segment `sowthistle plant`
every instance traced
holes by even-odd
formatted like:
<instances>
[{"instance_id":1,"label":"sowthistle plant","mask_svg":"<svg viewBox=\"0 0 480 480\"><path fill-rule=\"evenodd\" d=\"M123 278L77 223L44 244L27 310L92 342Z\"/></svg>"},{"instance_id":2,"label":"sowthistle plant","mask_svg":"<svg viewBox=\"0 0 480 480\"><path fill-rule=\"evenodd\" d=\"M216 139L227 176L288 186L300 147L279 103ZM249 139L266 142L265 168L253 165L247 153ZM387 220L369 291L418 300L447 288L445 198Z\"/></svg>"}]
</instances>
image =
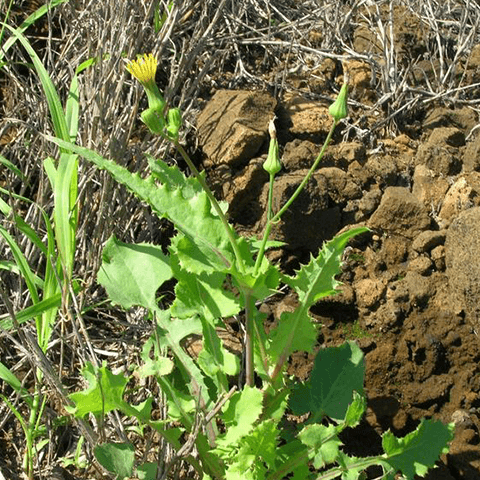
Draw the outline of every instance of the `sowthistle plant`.
<instances>
[{"instance_id":1,"label":"sowthistle plant","mask_svg":"<svg viewBox=\"0 0 480 480\"><path fill-rule=\"evenodd\" d=\"M453 426L426 420L404 438L397 438L389 431L382 436L384 454L365 458L352 457L342 451L339 435L343 430L358 425L365 411L366 401L363 388L364 368L363 353L355 343L349 341L340 347L319 349L308 381L298 382L285 373L290 354L296 351L312 352L318 334L309 314L310 307L321 298L336 293L339 283L334 277L340 272L342 254L349 240L368 229L361 227L342 233L324 245L322 250L292 276L286 275L268 261L265 251L276 244L268 240L271 230L305 186L320 162L337 125L347 114L347 83L330 109L334 121L326 141L308 173L290 199L275 213L272 208L273 184L281 166L274 126L270 125L270 149L264 167L269 175L268 221L261 240L239 236L226 217L227 205L216 200L205 180L205 174L199 172L179 142L181 111L167 106L155 82L157 62L153 55L145 55L129 63L126 68L145 88L149 106L140 116L150 131L172 142L194 175L188 178L175 166L169 166L161 160L148 157L151 174L146 179L91 151L54 137L49 138L62 148L69 149L110 173L112 177L149 205L158 217L170 219L177 229L166 256L159 246L148 244L128 245L113 237L105 244L98 280L105 288L112 303L127 309L137 305L146 308L154 325L153 333L142 349L142 364L136 369L139 376L156 378L165 397L168 411L166 420L153 420L151 413L154 400L151 396L139 405L132 405L125 398L125 390L129 377L111 372L105 364L99 367L88 364L82 373L89 384L88 389L69 395L76 406L69 411L79 419L90 413L100 418L114 409L137 420L140 432L147 425L159 433L175 450L174 458L161 470L159 461L136 465L133 443L103 443L94 449L99 463L122 479L135 473L140 478L150 480L167 477L176 461L185 460L205 479L279 480L286 477L301 479L361 479L365 469L373 465L382 467L385 478L393 479L398 471L410 480L416 475L423 476L448 447L453 435ZM283 313L272 330L267 332L263 325L265 317L256 306L278 288L282 282L299 295L295 311ZM245 330L244 365L225 348L217 332L227 317L242 316ZM161 308L156 294L161 285L172 278L176 280L175 299L169 308ZM199 334L203 336L203 347L197 358L192 358L183 348L184 339ZM284 421L287 410L299 418L298 426L288 430ZM230 385L232 376L246 379L240 391ZM225 289L226 278L231 280L235 291Z\"/></svg>"}]
</instances>

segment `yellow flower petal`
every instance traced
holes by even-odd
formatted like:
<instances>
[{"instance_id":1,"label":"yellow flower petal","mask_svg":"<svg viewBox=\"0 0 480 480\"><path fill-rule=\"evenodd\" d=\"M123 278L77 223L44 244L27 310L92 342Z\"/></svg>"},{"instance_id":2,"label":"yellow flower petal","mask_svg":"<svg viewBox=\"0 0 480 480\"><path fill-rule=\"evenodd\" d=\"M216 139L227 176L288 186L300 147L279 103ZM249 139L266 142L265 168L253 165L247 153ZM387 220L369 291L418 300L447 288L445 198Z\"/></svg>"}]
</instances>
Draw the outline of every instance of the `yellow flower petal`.
<instances>
[{"instance_id":1,"label":"yellow flower petal","mask_svg":"<svg viewBox=\"0 0 480 480\"><path fill-rule=\"evenodd\" d=\"M157 67L157 59L151 54L145 54L141 57L136 60L130 61L126 66L127 71L143 84L147 84L155 80L155 76Z\"/></svg>"}]
</instances>

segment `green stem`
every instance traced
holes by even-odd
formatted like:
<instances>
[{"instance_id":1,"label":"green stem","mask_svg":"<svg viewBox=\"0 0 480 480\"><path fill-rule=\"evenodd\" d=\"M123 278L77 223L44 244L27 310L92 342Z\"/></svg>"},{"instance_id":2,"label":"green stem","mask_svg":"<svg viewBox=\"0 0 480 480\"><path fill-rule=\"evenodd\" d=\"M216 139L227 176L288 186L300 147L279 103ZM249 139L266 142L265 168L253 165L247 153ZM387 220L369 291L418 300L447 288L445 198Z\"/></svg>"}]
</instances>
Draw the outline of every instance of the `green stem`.
<instances>
[{"instance_id":1,"label":"green stem","mask_svg":"<svg viewBox=\"0 0 480 480\"><path fill-rule=\"evenodd\" d=\"M271 174L270 173L269 183L268 204L267 217L267 221L270 222L273 212L273 191L274 181L275 175Z\"/></svg>"},{"instance_id":2,"label":"green stem","mask_svg":"<svg viewBox=\"0 0 480 480\"><path fill-rule=\"evenodd\" d=\"M246 331L245 338L245 360L246 382L247 386L254 387L254 330L253 326L254 322L254 308L255 310L254 300L250 292L245 292L245 327Z\"/></svg>"},{"instance_id":3,"label":"green stem","mask_svg":"<svg viewBox=\"0 0 480 480\"><path fill-rule=\"evenodd\" d=\"M216 212L223 224L227 233L235 255L240 273L245 273L245 265L240 251L238 245L233 228L229 223L218 202L203 178L182 146L175 140L173 143L201 185L208 197Z\"/></svg>"},{"instance_id":4,"label":"green stem","mask_svg":"<svg viewBox=\"0 0 480 480\"><path fill-rule=\"evenodd\" d=\"M267 226L266 226L261 246L258 253L255 265L254 275L257 275L259 270L266 247L267 242L273 225L279 221L282 216L301 192L317 168L319 163L323 157L326 150L330 142L338 122L334 119L330 130L319 154L318 155L309 171L295 191L289 199L276 215L272 218L268 219ZM271 192L269 192L269 201L270 203L270 196ZM269 202L269 208L270 210L271 205ZM273 186L269 187L273 190Z\"/></svg>"}]
</instances>

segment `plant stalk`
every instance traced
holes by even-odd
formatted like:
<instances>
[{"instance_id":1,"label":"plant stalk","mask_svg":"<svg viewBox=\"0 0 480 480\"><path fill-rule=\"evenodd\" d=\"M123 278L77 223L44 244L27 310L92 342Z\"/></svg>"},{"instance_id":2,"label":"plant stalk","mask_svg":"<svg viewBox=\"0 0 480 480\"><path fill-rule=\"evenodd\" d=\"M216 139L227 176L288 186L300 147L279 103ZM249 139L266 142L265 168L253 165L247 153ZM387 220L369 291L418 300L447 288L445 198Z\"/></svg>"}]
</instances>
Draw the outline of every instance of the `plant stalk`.
<instances>
[{"instance_id":1,"label":"plant stalk","mask_svg":"<svg viewBox=\"0 0 480 480\"><path fill-rule=\"evenodd\" d=\"M289 199L276 215L268 220L263 237L261 246L258 253L255 265L254 275L257 275L259 270L266 247L267 242L273 225L278 222L286 211L301 192L317 168L319 163L323 157L326 150L330 142L338 122L334 119L332 125L322 148L309 171L295 191ZM272 206L269 202L269 208Z\"/></svg>"}]
</instances>

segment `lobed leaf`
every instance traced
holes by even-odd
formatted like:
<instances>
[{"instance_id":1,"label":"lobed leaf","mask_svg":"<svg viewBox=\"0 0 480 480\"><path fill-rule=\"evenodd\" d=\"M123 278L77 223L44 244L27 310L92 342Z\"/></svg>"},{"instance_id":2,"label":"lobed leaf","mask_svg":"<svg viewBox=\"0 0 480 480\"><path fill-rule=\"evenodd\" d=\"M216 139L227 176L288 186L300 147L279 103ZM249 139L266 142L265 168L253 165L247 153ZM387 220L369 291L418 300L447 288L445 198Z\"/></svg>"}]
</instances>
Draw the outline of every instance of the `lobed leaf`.
<instances>
[{"instance_id":1,"label":"lobed leaf","mask_svg":"<svg viewBox=\"0 0 480 480\"><path fill-rule=\"evenodd\" d=\"M441 454L449 452L448 443L453 440L454 432L454 424L445 425L442 422L422 419L416 430L408 434L402 438L397 438L389 431L384 434L382 438L382 445L384 449L386 458L385 463L391 467L394 472L401 471L408 480L413 480L415 474L423 478L428 470L433 467Z\"/></svg>"},{"instance_id":2,"label":"lobed leaf","mask_svg":"<svg viewBox=\"0 0 480 480\"><path fill-rule=\"evenodd\" d=\"M68 410L78 418L82 418L89 413L96 415L103 415L113 410L118 409L122 410L125 405L123 398L125 387L129 380L121 374L115 375L104 365L98 368L93 366L91 363L87 363L81 373L90 385L83 391L70 394L69 397L75 404L75 408L68 407Z\"/></svg>"},{"instance_id":3,"label":"lobed leaf","mask_svg":"<svg viewBox=\"0 0 480 480\"><path fill-rule=\"evenodd\" d=\"M306 305L307 309L317 301L322 298L329 295L335 294L340 283L334 277L341 272L341 261L344 249L351 238L369 230L365 227L358 227L347 231L337 236L330 241L326 242L316 258L312 257L310 263L300 269L295 277L285 276L284 279L288 285L295 289L299 297L299 302Z\"/></svg>"},{"instance_id":4,"label":"lobed leaf","mask_svg":"<svg viewBox=\"0 0 480 480\"><path fill-rule=\"evenodd\" d=\"M259 418L262 411L262 406L263 396L262 391L256 388L246 386L242 391L237 393L232 396L222 417L227 426L227 430L226 434L218 438L218 448L231 450L240 439L248 434L252 431L254 424Z\"/></svg>"},{"instance_id":5,"label":"lobed leaf","mask_svg":"<svg viewBox=\"0 0 480 480\"><path fill-rule=\"evenodd\" d=\"M364 358L361 349L353 342L348 342L338 347L333 347L319 350L315 359L313 369L309 379L303 383L294 385L293 390L289 403L294 414L301 415L311 412L308 423L317 423L325 415L340 421L344 419L355 391L363 395L364 368Z\"/></svg>"}]
</instances>

